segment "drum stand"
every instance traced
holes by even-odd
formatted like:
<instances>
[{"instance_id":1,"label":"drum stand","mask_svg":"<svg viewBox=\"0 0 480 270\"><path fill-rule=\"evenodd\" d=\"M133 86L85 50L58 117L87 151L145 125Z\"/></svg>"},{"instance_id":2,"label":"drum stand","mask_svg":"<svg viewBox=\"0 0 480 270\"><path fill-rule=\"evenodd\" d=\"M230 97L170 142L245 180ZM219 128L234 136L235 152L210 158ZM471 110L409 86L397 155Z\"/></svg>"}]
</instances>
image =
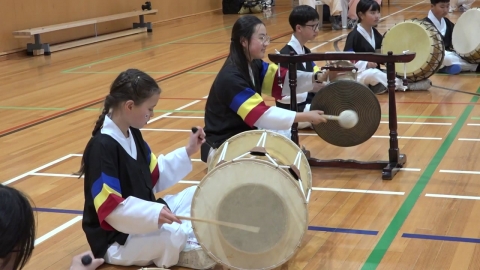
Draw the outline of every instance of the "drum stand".
<instances>
[{"instance_id":1,"label":"drum stand","mask_svg":"<svg viewBox=\"0 0 480 270\"><path fill-rule=\"evenodd\" d=\"M330 53L326 54L320 53L312 53L304 55L295 55L291 50L290 55L272 54L268 55L270 60L276 63L288 63L288 68L291 104L291 110L297 111L297 100L296 96L297 76L296 64L299 62L328 60L360 60L379 63L386 63L388 87L389 99L389 111L390 147L388 151L389 157L389 161L374 161L368 162L353 160L344 160L340 159L330 160L322 160L314 158L310 156L310 151L302 147L311 167L330 167L360 169L378 170L382 170L382 179L387 180L391 180L406 162L407 158L405 154L401 154L398 146L397 131L397 116L395 96L395 80L396 76L395 67L395 63L408 63L414 59L416 53L407 53L399 55L394 55L390 50L388 54L364 53L347 54L341 53ZM298 133L298 123L293 123L291 130L291 138L300 148Z\"/></svg>"}]
</instances>

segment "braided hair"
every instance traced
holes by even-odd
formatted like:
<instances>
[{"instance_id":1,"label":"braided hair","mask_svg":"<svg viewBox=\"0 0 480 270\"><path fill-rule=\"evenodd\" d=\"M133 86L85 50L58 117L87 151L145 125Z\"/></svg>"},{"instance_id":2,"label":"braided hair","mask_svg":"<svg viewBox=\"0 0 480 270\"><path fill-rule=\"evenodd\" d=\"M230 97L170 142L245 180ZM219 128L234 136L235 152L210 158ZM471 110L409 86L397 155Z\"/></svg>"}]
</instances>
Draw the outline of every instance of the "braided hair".
<instances>
[{"instance_id":1,"label":"braided hair","mask_svg":"<svg viewBox=\"0 0 480 270\"><path fill-rule=\"evenodd\" d=\"M114 109L124 102L131 100L133 101L135 105L139 105L155 94L160 94L161 90L155 80L147 74L137 69L129 69L120 73L114 81L111 86L109 94L106 97L104 101L103 109L96 122L92 134L92 138L101 130L106 116L111 114ZM84 158L82 156L81 167L78 173L80 178L85 172L84 164L85 164Z\"/></svg>"}]
</instances>

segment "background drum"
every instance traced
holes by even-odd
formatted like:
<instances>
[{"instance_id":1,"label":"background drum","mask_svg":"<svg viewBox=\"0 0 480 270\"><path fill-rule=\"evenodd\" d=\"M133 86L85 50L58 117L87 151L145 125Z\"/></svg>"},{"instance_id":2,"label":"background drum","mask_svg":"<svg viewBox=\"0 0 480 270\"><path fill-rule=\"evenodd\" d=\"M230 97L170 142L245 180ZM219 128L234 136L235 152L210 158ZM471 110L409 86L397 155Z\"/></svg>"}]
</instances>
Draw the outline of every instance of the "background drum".
<instances>
[{"instance_id":1,"label":"background drum","mask_svg":"<svg viewBox=\"0 0 480 270\"><path fill-rule=\"evenodd\" d=\"M461 15L458 19L455 25L452 36L452 44L457 54L461 57L468 62L473 64L480 63L480 36L478 32L480 24L480 8L471 8Z\"/></svg>"},{"instance_id":2,"label":"background drum","mask_svg":"<svg viewBox=\"0 0 480 270\"><path fill-rule=\"evenodd\" d=\"M211 171L222 162L229 161L239 158L250 158L263 160L283 166L286 171L293 175L299 175L298 187L305 195L306 202L308 203L312 185L312 175L310 166L306 157L302 150L293 142L282 135L275 132L264 130L253 130L240 133L232 137L223 143L214 153L208 165L208 171ZM267 153L262 153L264 150Z\"/></svg>"},{"instance_id":3,"label":"background drum","mask_svg":"<svg viewBox=\"0 0 480 270\"><path fill-rule=\"evenodd\" d=\"M215 260L221 264L232 269L271 269L282 265L295 255L300 246L308 227L308 211L302 191L298 187L297 181L286 171L279 168L268 161L255 159L242 158L232 161L228 161L218 165L202 179L193 197L191 212L193 218L216 220L261 228L258 233L249 231L192 220L194 231L198 241L205 251Z\"/></svg>"},{"instance_id":4,"label":"background drum","mask_svg":"<svg viewBox=\"0 0 480 270\"><path fill-rule=\"evenodd\" d=\"M407 80L414 82L422 81L432 76L441 66L445 55L444 46L441 36L435 26L425 21L415 19L411 19L399 23L394 26L385 33L382 43L382 53L386 54L391 51L395 54L401 54L405 51L414 52L416 53L414 60L406 64L400 63L395 63L395 68L397 76L404 78L404 70L405 70Z\"/></svg>"}]
</instances>

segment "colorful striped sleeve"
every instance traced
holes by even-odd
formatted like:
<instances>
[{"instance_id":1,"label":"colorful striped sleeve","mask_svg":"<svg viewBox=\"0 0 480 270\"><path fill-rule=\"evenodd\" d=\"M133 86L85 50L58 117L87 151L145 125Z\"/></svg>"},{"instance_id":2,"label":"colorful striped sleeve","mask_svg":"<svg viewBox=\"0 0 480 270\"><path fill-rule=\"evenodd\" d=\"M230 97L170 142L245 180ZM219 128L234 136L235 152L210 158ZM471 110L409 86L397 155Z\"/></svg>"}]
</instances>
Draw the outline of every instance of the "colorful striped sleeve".
<instances>
[{"instance_id":1,"label":"colorful striped sleeve","mask_svg":"<svg viewBox=\"0 0 480 270\"><path fill-rule=\"evenodd\" d=\"M123 200L120 182L118 178L114 177L103 172L101 172L99 178L94 181L91 190L92 196L99 220L101 227L106 230L114 230L105 220L105 219Z\"/></svg>"},{"instance_id":2,"label":"colorful striped sleeve","mask_svg":"<svg viewBox=\"0 0 480 270\"><path fill-rule=\"evenodd\" d=\"M239 115L248 126L253 127L256 122L269 108L265 103L263 99L260 95L250 88L245 88L234 96L231 102L229 107Z\"/></svg>"},{"instance_id":3,"label":"colorful striped sleeve","mask_svg":"<svg viewBox=\"0 0 480 270\"><path fill-rule=\"evenodd\" d=\"M151 172L152 187L155 187L159 180L160 176L160 172L156 155L151 151L151 149L147 143L145 141L145 143L147 150L147 163L149 166L150 174Z\"/></svg>"},{"instance_id":4,"label":"colorful striped sleeve","mask_svg":"<svg viewBox=\"0 0 480 270\"><path fill-rule=\"evenodd\" d=\"M261 89L262 94L270 95L271 96L278 100L282 98L282 89L278 82L278 70L279 66L275 64L271 63L267 63L262 61L262 67L260 75L262 86L262 91ZM288 69L280 66L280 77L283 86Z\"/></svg>"}]
</instances>

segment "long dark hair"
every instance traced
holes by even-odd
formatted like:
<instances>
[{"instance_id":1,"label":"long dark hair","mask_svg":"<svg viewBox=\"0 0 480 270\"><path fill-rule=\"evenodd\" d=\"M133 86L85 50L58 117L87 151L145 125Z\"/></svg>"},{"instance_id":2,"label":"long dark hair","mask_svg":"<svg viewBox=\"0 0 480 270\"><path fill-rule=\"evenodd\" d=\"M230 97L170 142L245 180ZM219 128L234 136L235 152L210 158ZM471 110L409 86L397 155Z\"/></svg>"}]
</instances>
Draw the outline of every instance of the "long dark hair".
<instances>
[{"instance_id":1,"label":"long dark hair","mask_svg":"<svg viewBox=\"0 0 480 270\"><path fill-rule=\"evenodd\" d=\"M106 115L110 113L110 111L117 107L123 102L130 100L134 101L135 105L139 105L155 94L161 93L161 90L156 81L149 75L137 69L129 69L120 73L114 81L111 86L109 94L106 96L103 109L95 124L95 126L92 132L92 137L98 133L103 125ZM78 173L79 178L85 173L85 156L82 156L81 167ZM88 143L86 148L88 148Z\"/></svg>"},{"instance_id":2,"label":"long dark hair","mask_svg":"<svg viewBox=\"0 0 480 270\"><path fill-rule=\"evenodd\" d=\"M357 5L356 10L357 17L358 19L358 23L362 22L361 21L361 17L360 19L359 13L366 15L366 12L371 9L373 11L379 11L380 13L380 6L376 1L372 0L360 0Z\"/></svg>"},{"instance_id":3,"label":"long dark hair","mask_svg":"<svg viewBox=\"0 0 480 270\"><path fill-rule=\"evenodd\" d=\"M14 256L15 260L13 266L14 270L23 268L30 258L34 248L36 229L35 219L32 207L26 195L16 189L0 184L0 258L4 260L3 265L8 264L10 259Z\"/></svg>"},{"instance_id":4,"label":"long dark hair","mask_svg":"<svg viewBox=\"0 0 480 270\"><path fill-rule=\"evenodd\" d=\"M245 79L249 81L252 87L254 86L249 74L249 61L246 54L249 54L249 45L245 52L240 40L244 39L248 40L248 45L250 42L252 37L255 32L257 25L264 24L258 17L251 15L245 15L238 19L233 26L231 35L230 50L229 55L226 60L225 64L232 64L236 66L240 71L245 78ZM256 74L256 70L252 70L254 74ZM255 67L253 66L250 68L255 69Z\"/></svg>"}]
</instances>

